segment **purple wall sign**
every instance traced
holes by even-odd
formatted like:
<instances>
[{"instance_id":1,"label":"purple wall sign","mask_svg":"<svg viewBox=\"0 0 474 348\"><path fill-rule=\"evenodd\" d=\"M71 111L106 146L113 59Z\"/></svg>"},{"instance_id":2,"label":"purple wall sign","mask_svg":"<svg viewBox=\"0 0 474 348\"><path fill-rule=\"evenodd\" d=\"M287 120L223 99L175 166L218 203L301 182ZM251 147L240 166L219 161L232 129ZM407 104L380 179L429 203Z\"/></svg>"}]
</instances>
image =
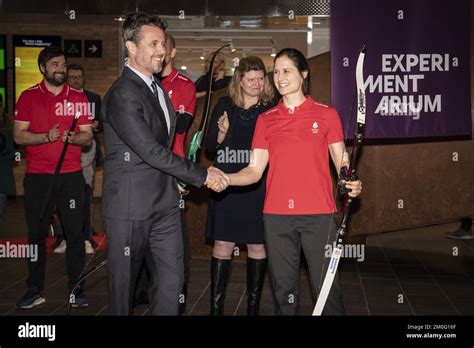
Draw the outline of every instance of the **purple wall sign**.
<instances>
[{"instance_id":1,"label":"purple wall sign","mask_svg":"<svg viewBox=\"0 0 474 348\"><path fill-rule=\"evenodd\" d=\"M370 138L394 138L472 135L470 89L470 0L458 0L448 3L442 0L357 0L331 0L331 100L341 117L346 138L352 138L356 115L350 116L352 106L355 102L355 69L358 55L363 44L367 44L364 71L367 105L365 137Z\"/></svg>"}]
</instances>

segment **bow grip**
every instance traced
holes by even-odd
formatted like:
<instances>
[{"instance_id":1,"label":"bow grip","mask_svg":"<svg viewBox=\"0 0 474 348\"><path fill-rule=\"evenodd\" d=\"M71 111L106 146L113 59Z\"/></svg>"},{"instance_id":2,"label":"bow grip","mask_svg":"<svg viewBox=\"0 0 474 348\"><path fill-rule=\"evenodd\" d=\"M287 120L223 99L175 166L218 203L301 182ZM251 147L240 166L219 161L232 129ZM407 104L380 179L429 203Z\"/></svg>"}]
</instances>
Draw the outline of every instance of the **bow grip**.
<instances>
[{"instance_id":1,"label":"bow grip","mask_svg":"<svg viewBox=\"0 0 474 348\"><path fill-rule=\"evenodd\" d=\"M339 179L337 185L340 194L343 195L352 191L349 189L345 187L345 183L349 181L354 181L359 179L355 173L355 169L350 171L348 167L347 166L343 166L342 168L341 166L340 172L338 178Z\"/></svg>"}]
</instances>

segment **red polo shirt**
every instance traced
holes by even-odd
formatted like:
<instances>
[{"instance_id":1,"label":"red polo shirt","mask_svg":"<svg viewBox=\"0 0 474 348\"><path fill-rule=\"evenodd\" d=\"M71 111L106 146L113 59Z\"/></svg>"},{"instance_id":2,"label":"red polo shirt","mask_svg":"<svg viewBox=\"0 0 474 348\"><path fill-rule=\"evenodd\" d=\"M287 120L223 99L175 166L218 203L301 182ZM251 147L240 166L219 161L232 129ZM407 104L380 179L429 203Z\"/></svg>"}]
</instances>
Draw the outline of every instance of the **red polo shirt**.
<instances>
[{"instance_id":1,"label":"red polo shirt","mask_svg":"<svg viewBox=\"0 0 474 348\"><path fill-rule=\"evenodd\" d=\"M268 149L269 153L269 167L264 213L294 215L331 213L336 211L329 165L328 144L344 141L341 123L338 114L334 108L316 102L309 96L303 103L292 111L284 106L282 101L275 107L262 114L258 118L252 144L252 148Z\"/></svg>"},{"instance_id":2,"label":"red polo shirt","mask_svg":"<svg viewBox=\"0 0 474 348\"><path fill-rule=\"evenodd\" d=\"M188 78L174 69L173 69L171 73L162 80L162 84L169 96L176 112L176 117L180 113L186 113L193 117L194 115L196 103L196 89L194 83ZM186 132L181 134L176 133L174 139L172 147L172 151L180 156L185 157L184 142L186 136Z\"/></svg>"},{"instance_id":3,"label":"red polo shirt","mask_svg":"<svg viewBox=\"0 0 474 348\"><path fill-rule=\"evenodd\" d=\"M36 145L30 145L26 146L27 158L27 166L26 173L53 174L57 165L64 144L61 139L63 131L69 130L72 124L76 112L80 110L81 114L74 132L79 132L79 125L92 124L91 107L85 94L72 88L66 84L60 94L55 96L47 89L43 80L42 82L28 89L21 94L16 105L15 116L16 121L30 122L28 131L35 133L47 133L55 124L59 124L59 128L60 137L55 142ZM67 173L77 171L81 171L81 146L69 145L60 173Z\"/></svg>"}]
</instances>

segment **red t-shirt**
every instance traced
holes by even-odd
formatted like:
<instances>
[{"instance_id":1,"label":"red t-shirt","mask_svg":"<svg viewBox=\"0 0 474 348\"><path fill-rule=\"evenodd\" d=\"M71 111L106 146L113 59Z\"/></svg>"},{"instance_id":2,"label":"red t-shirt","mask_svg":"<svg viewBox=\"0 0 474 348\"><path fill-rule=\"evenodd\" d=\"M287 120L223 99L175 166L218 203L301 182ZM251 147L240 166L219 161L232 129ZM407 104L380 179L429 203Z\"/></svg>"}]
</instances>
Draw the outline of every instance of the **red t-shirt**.
<instances>
[{"instance_id":1,"label":"red t-shirt","mask_svg":"<svg viewBox=\"0 0 474 348\"><path fill-rule=\"evenodd\" d=\"M264 208L264 213L294 215L331 213L336 211L332 188L332 180L330 174L328 150L328 145L343 141L342 127L338 114L334 108L315 102L311 97L307 97L305 101L292 112L281 101L277 106L260 115L257 121L252 144L252 149L267 149L269 153L269 169L267 179L267 187Z\"/></svg>"},{"instance_id":2,"label":"red t-shirt","mask_svg":"<svg viewBox=\"0 0 474 348\"><path fill-rule=\"evenodd\" d=\"M180 113L186 113L193 117L194 115L196 103L196 89L194 83L188 78L174 69L171 73L162 80L162 84L169 96L176 112L176 117ZM171 149L175 153L185 158L184 143L186 132L181 134L175 133L175 135Z\"/></svg>"},{"instance_id":3,"label":"red t-shirt","mask_svg":"<svg viewBox=\"0 0 474 348\"><path fill-rule=\"evenodd\" d=\"M72 88L66 84L60 94L55 96L47 89L43 80L42 82L28 89L21 94L16 105L15 116L15 121L29 122L29 131L35 133L46 133L58 123L60 136L55 142L36 145L26 145L27 158L27 166L26 173L53 174L59 160L64 144L61 139L63 131L69 130L72 124L76 112L80 110L81 114L74 130L75 133L79 132L79 126L84 125L92 124L92 112L90 104L85 94ZM81 171L81 146L69 145L60 173L67 173L77 171Z\"/></svg>"}]
</instances>

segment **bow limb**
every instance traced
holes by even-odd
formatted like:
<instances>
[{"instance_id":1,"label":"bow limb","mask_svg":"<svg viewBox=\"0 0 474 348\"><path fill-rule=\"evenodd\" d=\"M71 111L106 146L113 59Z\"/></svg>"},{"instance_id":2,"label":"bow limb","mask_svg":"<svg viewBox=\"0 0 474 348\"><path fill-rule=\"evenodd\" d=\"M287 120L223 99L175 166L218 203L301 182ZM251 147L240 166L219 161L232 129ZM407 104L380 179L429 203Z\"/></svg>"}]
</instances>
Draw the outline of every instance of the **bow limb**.
<instances>
[{"instance_id":1,"label":"bow limb","mask_svg":"<svg viewBox=\"0 0 474 348\"><path fill-rule=\"evenodd\" d=\"M350 214L352 199L347 192L344 195L343 212L343 216L336 232L336 240L326 274L313 312L313 316L317 316L321 315L324 308L335 277L340 259L343 253L343 240L347 233L347 226ZM351 177L355 179L355 170L357 158L362 142L363 138L365 122L366 107L365 88L363 78L363 68L366 50L365 44L360 52L356 67L357 106L357 122L354 136L354 140L350 156L348 172ZM348 156L345 151L342 160L347 162ZM329 239L329 231L328 233L328 241ZM350 119L348 125L350 125Z\"/></svg>"},{"instance_id":2,"label":"bow limb","mask_svg":"<svg viewBox=\"0 0 474 348\"><path fill-rule=\"evenodd\" d=\"M55 170L52 184L49 187L44 200L41 211L40 218L42 220L44 220L45 216L58 180L59 176L69 144L69 140L68 136L67 136L65 141ZM77 111L77 112L68 133L68 135L74 131L74 130L81 115L81 111Z\"/></svg>"},{"instance_id":3,"label":"bow limb","mask_svg":"<svg viewBox=\"0 0 474 348\"><path fill-rule=\"evenodd\" d=\"M209 83L206 90L205 97L204 107L203 111L203 115L199 129L194 135L190 143L189 149L186 157L194 162L198 162L197 161L198 152L201 147L203 136L206 129L207 123L208 117L209 119L210 102L212 91L213 82L214 64L216 58L219 52L226 47L230 47L230 44L226 44L217 49L212 56L210 61L210 65L207 74L209 77ZM187 182L179 181L179 183L183 188L187 186Z\"/></svg>"},{"instance_id":4,"label":"bow limb","mask_svg":"<svg viewBox=\"0 0 474 348\"><path fill-rule=\"evenodd\" d=\"M205 97L204 107L203 112L203 116L200 127L198 131L194 136L192 140L188 154L188 158L192 159L196 162L197 152L199 148L200 150L204 132L205 132L209 116L210 106L210 102L212 91L213 82L214 64L216 58L219 52L226 47L230 47L230 43L222 46L214 52L213 56L211 57L210 64L207 74L209 77L209 83L206 90Z\"/></svg>"},{"instance_id":5,"label":"bow limb","mask_svg":"<svg viewBox=\"0 0 474 348\"><path fill-rule=\"evenodd\" d=\"M107 260L102 261L101 263L97 265L89 271L85 272L89 264L91 263L99 249L106 237L105 234L103 237L96 248L94 252L91 256L88 262L85 266L81 272L78 280L77 280L69 294L68 298L67 315L69 315L72 303L71 302L71 297L74 293L76 289L83 281L102 267L107 264Z\"/></svg>"},{"instance_id":6,"label":"bow limb","mask_svg":"<svg viewBox=\"0 0 474 348\"><path fill-rule=\"evenodd\" d=\"M359 56L356 68L356 75L357 97L357 123L354 136L354 140L353 147L351 153L351 158L350 169L355 171L355 168L358 152L361 146L364 134L365 123L366 109L366 97L364 80L363 75L363 67L365 58L366 50L366 46L364 45L359 55Z\"/></svg>"},{"instance_id":7,"label":"bow limb","mask_svg":"<svg viewBox=\"0 0 474 348\"><path fill-rule=\"evenodd\" d=\"M357 99L357 120L350 157L349 168L349 173L352 178L357 178L355 177L357 159L364 135L366 108L366 98L364 81L363 76L363 68L366 51L366 45L364 45L360 52L356 67L356 77ZM343 238L347 233L347 225L349 218L352 199L347 192L344 194L343 217L338 229L338 234L336 244L342 248Z\"/></svg>"}]
</instances>

